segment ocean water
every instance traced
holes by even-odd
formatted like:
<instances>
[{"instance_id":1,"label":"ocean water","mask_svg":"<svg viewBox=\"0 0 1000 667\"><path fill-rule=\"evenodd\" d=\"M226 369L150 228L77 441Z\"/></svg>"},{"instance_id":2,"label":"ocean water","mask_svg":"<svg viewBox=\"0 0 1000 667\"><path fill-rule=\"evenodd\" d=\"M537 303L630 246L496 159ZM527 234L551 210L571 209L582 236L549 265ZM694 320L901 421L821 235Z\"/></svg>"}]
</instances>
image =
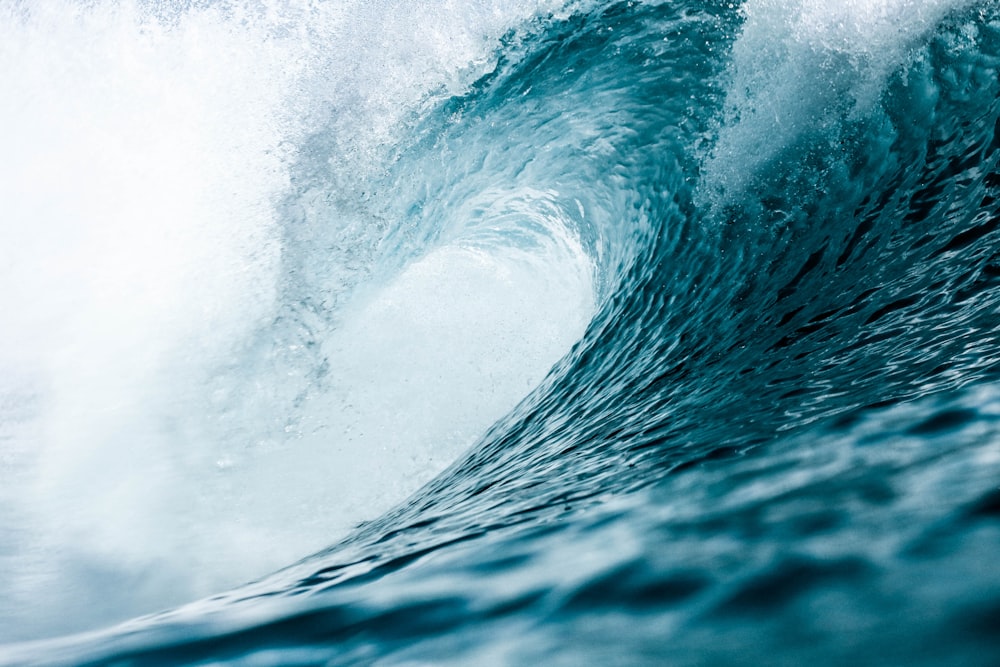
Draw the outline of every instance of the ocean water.
<instances>
[{"instance_id":1,"label":"ocean water","mask_svg":"<svg viewBox=\"0 0 1000 667\"><path fill-rule=\"evenodd\" d=\"M542 0L310 1L0 0L0 647L2 665L411 665L1000 664L1000 4L993 0Z\"/></svg>"}]
</instances>

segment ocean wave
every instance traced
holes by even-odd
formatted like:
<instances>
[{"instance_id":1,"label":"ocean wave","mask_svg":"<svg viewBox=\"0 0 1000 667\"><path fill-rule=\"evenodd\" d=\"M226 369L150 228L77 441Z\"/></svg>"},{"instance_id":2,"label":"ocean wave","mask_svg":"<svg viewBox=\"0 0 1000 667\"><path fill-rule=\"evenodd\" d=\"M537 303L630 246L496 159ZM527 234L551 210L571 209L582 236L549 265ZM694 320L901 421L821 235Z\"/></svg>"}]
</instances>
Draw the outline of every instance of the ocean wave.
<instances>
[{"instance_id":1,"label":"ocean wave","mask_svg":"<svg viewBox=\"0 0 1000 667\"><path fill-rule=\"evenodd\" d=\"M45 505L53 534L70 545L57 575L77 586L112 589L163 561L162 586L199 581L214 590L280 569L244 587L93 634L0 648L0 660L79 663L429 664L687 664L782 661L990 664L1000 651L992 631L1000 582L990 560L997 534L1000 217L1000 9L995 2L827 2L751 0L745 3L677 2L484 3L315 9L302 5L242 14L229 5L184 9L171 19L85 13L67 22L121 20L137 51L183 58L171 74L190 87L203 30L222 37L255 79L258 56L243 40L273 48L267 86L229 81L228 96L251 106L251 135L223 132L235 110L210 106L193 128L214 139L193 145L213 188L253 175L235 207L198 204L196 219L222 212L220 227L152 225L147 259L166 245L199 269L163 286L157 309L75 336L89 364L54 363L48 339L27 348L49 366L21 363L3 412L11 452L41 441L42 457L13 457L45 484L30 499L80 485L101 464L128 473L80 511ZM81 599L35 588L11 599L40 610L28 634L54 634ZM69 275L108 252L69 240ZM15 584L40 567L14 542ZM140 398L106 420L92 413L139 388ZM106 306L116 314L151 297L118 291ZM10 14L4 31L16 36L45 21ZM120 350L135 342L172 363L165 367ZM134 209L118 202L111 232L129 228ZM41 307L94 323L96 311ZM112 286L137 275L113 260ZM215 260L217 234L241 238ZM7 524L30 534L35 524L11 512ZM132 511L108 530L107 507ZM110 616L133 613L126 590ZM169 380L170 392L148 393L150 379ZM142 605L176 603L154 590ZM4 54L27 53L24 36ZM158 443L132 454L135 439ZM160 105L161 91L137 100Z\"/></svg>"}]
</instances>

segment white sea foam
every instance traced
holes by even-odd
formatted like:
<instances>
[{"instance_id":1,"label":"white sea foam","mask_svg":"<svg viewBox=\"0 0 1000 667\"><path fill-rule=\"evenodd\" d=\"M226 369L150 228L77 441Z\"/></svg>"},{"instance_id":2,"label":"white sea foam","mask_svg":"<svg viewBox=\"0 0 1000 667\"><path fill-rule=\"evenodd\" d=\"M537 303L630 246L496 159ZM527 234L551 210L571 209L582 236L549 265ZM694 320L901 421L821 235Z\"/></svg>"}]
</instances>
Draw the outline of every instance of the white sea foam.
<instances>
[{"instance_id":1,"label":"white sea foam","mask_svg":"<svg viewBox=\"0 0 1000 667\"><path fill-rule=\"evenodd\" d=\"M177 8L136 2L74 3L48 0L26 9L18 3L0 4L0 311L0 627L0 640L40 636L89 627L203 595L265 573L332 542L354 523L383 511L434 475L525 394L580 334L594 308L589 261L572 235L555 228L552 243L526 248L472 240L454 220L451 233L397 274L372 275L380 241L399 221L369 217L350 184L381 170L386 145L398 142L401 122L433 96L458 91L491 67L498 39L510 26L548 8L546 3L516 1L283 3ZM306 297L321 306L313 336L287 336L289 316ZM347 308L339 292L373 280ZM304 238L293 225L312 225Z\"/></svg>"},{"instance_id":2,"label":"white sea foam","mask_svg":"<svg viewBox=\"0 0 1000 667\"><path fill-rule=\"evenodd\" d=\"M915 55L915 47L950 13L974 4L971 0L749 0L742 5L745 23L733 47L726 101L726 117L705 168L704 191L711 198L721 197L723 202L738 198L751 181L800 139L812 133L834 133L844 115L865 115L878 100L890 75L908 64Z\"/></svg>"}]
</instances>

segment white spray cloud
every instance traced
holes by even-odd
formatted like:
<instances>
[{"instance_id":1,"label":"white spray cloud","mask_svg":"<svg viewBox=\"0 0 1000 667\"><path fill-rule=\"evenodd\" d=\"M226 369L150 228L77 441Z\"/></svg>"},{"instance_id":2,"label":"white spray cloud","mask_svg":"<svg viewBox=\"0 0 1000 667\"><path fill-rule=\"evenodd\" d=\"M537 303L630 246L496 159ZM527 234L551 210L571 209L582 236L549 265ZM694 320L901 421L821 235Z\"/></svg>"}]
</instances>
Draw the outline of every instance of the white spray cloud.
<instances>
[{"instance_id":1,"label":"white spray cloud","mask_svg":"<svg viewBox=\"0 0 1000 667\"><path fill-rule=\"evenodd\" d=\"M241 411L215 395L242 392L245 384L283 384L298 369L275 366L275 373L242 372L283 304L287 265L279 203L288 197L300 143L317 130L337 133L327 164L331 171L372 172L402 121L432 95L456 92L490 67L498 38L512 25L545 9L536 2L297 2L186 8L130 2L96 2L85 8L59 0L48 0L30 8L0 6L0 394L0 615L0 641L83 628L203 595L265 573L334 540L353 523L390 507L439 470L530 388L580 333L593 307L588 261L571 239L555 255L475 250L461 244L439 248L358 303L321 351L330 377L302 406L272 405L271 410L295 409L297 426L282 440L259 444L252 431L286 417L253 415L266 401ZM200 414L220 405L234 410L241 427L227 430L225 416Z\"/></svg>"},{"instance_id":2,"label":"white spray cloud","mask_svg":"<svg viewBox=\"0 0 1000 667\"><path fill-rule=\"evenodd\" d=\"M749 0L740 8L746 20L733 48L726 104L726 117L705 172L706 191L727 200L738 198L751 180L799 138L810 132L822 131L827 124L837 124L844 113L865 114L878 99L890 75L907 64L916 45L950 13L972 4L970 0Z\"/></svg>"}]
</instances>

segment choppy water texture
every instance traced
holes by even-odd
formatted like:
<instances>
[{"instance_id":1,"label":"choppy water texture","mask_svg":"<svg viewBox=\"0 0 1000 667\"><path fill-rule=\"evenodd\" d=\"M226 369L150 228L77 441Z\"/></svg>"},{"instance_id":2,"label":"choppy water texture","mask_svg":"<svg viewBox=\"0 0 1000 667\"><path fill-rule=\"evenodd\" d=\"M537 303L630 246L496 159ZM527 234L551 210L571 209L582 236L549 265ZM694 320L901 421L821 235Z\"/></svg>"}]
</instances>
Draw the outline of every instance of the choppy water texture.
<instances>
[{"instance_id":1,"label":"choppy water texture","mask_svg":"<svg viewBox=\"0 0 1000 667\"><path fill-rule=\"evenodd\" d=\"M9 88L32 96L2 102L5 115L26 119L68 97L76 106L37 125L62 131L41 147L5 121L9 154L42 158L18 171L10 232L29 259L6 260L6 308L27 312L4 340L3 475L18 482L0 494L7 637L0 663L104 664L405 665L1000 664L1000 6L996 2L799 0L495 3L304 6L148 5L41 10L6 3L1 51ZM87 85L112 72L108 91L93 99L39 81L65 69L76 46ZM141 190L134 163L109 150L121 135L154 152ZM253 584L105 630L93 629L271 572ZM81 180L74 159L106 170L106 191ZM40 218L53 239L22 230ZM144 271L166 244L171 259ZM175 129L157 144L157 123Z\"/></svg>"}]
</instances>

